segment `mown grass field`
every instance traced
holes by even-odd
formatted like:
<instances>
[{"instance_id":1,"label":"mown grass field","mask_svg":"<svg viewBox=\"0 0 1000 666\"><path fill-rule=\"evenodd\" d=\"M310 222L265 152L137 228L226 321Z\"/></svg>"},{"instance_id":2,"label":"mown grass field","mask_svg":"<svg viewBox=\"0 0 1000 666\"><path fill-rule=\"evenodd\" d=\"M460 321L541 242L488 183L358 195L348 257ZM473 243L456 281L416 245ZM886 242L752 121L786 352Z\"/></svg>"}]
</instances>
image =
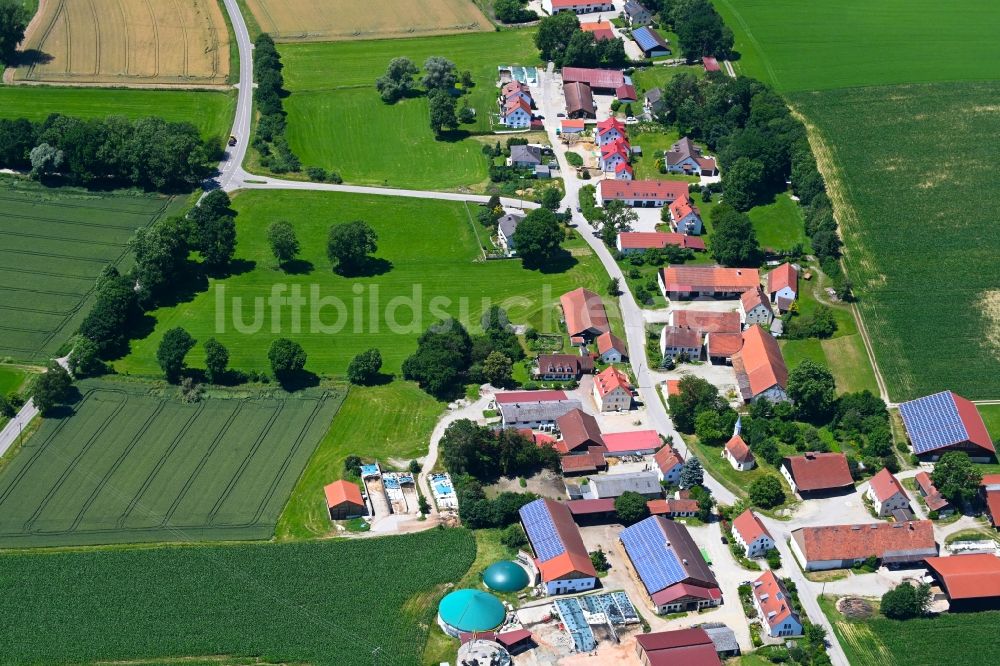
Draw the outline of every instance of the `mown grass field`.
<instances>
[{"instance_id":1,"label":"mown grass field","mask_svg":"<svg viewBox=\"0 0 1000 666\"><path fill-rule=\"evenodd\" d=\"M256 657L273 664L313 664L317 666L370 666L373 659L395 666L418 666L444 585L466 574L477 553L472 533L461 528L394 537L285 544L253 544L43 553L9 553L0 555L0 640L4 647L4 663L14 665L112 662L185 663L179 659L191 657L209 662L223 654L225 664L242 663L236 659Z\"/></svg>"},{"instance_id":2,"label":"mown grass field","mask_svg":"<svg viewBox=\"0 0 1000 666\"><path fill-rule=\"evenodd\" d=\"M190 122L198 128L203 137L224 139L229 134L235 107L235 97L229 92L87 88L73 87L8 86L0 85L0 118L27 118L33 121L43 121L52 113L87 118L102 118L110 114L122 115L132 118L159 116L174 122Z\"/></svg>"},{"instance_id":3,"label":"mown grass field","mask_svg":"<svg viewBox=\"0 0 1000 666\"><path fill-rule=\"evenodd\" d=\"M328 534L332 529L322 489L325 485L344 476L343 460L350 454L379 460L385 466L392 459L403 462L426 455L431 434L444 406L411 382L398 380L386 385L369 387L352 386L331 426L318 445L304 472L298 481L279 519L275 532L277 539L313 538Z\"/></svg>"},{"instance_id":4,"label":"mown grass field","mask_svg":"<svg viewBox=\"0 0 1000 666\"><path fill-rule=\"evenodd\" d=\"M108 264L127 263L127 243L133 232L166 214L183 201L158 195L94 193L69 188L54 190L8 178L0 180L0 349L0 355L37 363L45 363L76 330L89 308L89 299L97 275Z\"/></svg>"},{"instance_id":5,"label":"mown grass field","mask_svg":"<svg viewBox=\"0 0 1000 666\"><path fill-rule=\"evenodd\" d=\"M979 405L978 409L985 423L990 434L994 440L1000 440L1000 405Z\"/></svg>"},{"instance_id":6,"label":"mown grass field","mask_svg":"<svg viewBox=\"0 0 1000 666\"><path fill-rule=\"evenodd\" d=\"M166 541L191 541L269 538L289 493L341 403L342 395L317 390L291 396L283 394L206 399L194 405L150 393L147 385L117 384L90 380L78 384L83 397L71 410L47 419L0 475L0 548Z\"/></svg>"},{"instance_id":7,"label":"mown grass field","mask_svg":"<svg viewBox=\"0 0 1000 666\"><path fill-rule=\"evenodd\" d=\"M1000 393L1000 275L996 268L1000 247L993 211L1000 205L1000 193L995 176L995 138L1000 128L1000 83L917 85L793 94L792 101L812 123L846 243L846 266L892 399L902 401L949 388L970 398L996 398Z\"/></svg>"},{"instance_id":8,"label":"mown grass field","mask_svg":"<svg viewBox=\"0 0 1000 666\"><path fill-rule=\"evenodd\" d=\"M947 4L934 0L817 0L713 0L715 5L736 35L735 49L743 56L734 63L738 71L770 83L783 92L903 83L984 80L996 78L995 63L1000 56L1000 4L989 0L967 0Z\"/></svg>"},{"instance_id":9,"label":"mown grass field","mask_svg":"<svg viewBox=\"0 0 1000 666\"><path fill-rule=\"evenodd\" d=\"M478 142L463 136L463 132L490 132L489 115L496 111L497 65L534 65L539 63L531 30L520 30L495 33L377 41L295 44L280 45L286 87L291 94L286 99L289 144L305 165L337 170L347 182L424 189L453 189L483 184L487 176L487 165ZM423 97L404 99L391 106L383 103L373 85L394 57L405 56L421 67L427 57L441 55L455 62L459 70L471 70L476 86L458 101L459 109L465 101L477 111L477 122L442 140L435 140L429 125L428 101Z\"/></svg>"},{"instance_id":10,"label":"mown grass field","mask_svg":"<svg viewBox=\"0 0 1000 666\"><path fill-rule=\"evenodd\" d=\"M28 374L19 368L7 366L0 366L0 396L5 396L18 390L24 382Z\"/></svg>"},{"instance_id":11,"label":"mown grass field","mask_svg":"<svg viewBox=\"0 0 1000 666\"><path fill-rule=\"evenodd\" d=\"M305 0L245 0L260 27L279 41L325 41L371 39L488 31L494 28L472 0L433 0L417 3L410 0L389 0L373 5L341 0L328 0L322 4Z\"/></svg>"},{"instance_id":12,"label":"mown grass field","mask_svg":"<svg viewBox=\"0 0 1000 666\"><path fill-rule=\"evenodd\" d=\"M15 72L15 78L23 81L117 85L176 85L201 86L225 85L229 70L229 32L217 0L188 0L171 3L152 3L141 0L100 0L96 2L56 2L43 5L40 14L24 38L24 49L30 56Z\"/></svg>"},{"instance_id":13,"label":"mown grass field","mask_svg":"<svg viewBox=\"0 0 1000 666\"><path fill-rule=\"evenodd\" d=\"M1000 618L1000 612L994 611L967 613L945 613L932 618L901 621L889 620L879 615L867 620L848 620L836 608L832 597L820 597L820 604L831 623L850 664L854 666L925 666L929 664L967 664L971 666L990 666L1000 660L1000 652L995 639L995 630Z\"/></svg>"},{"instance_id":14,"label":"mown grass field","mask_svg":"<svg viewBox=\"0 0 1000 666\"><path fill-rule=\"evenodd\" d=\"M222 281L210 279L208 290L181 304L151 313L158 320L153 334L133 342L131 354L115 364L121 372L160 376L154 356L164 331L182 325L200 342L213 336L229 348L232 368L269 371L267 351L273 339L284 336L300 341L308 355L306 369L321 375L342 375L353 356L371 347L379 348L384 360L383 372L398 373L403 360L415 350L417 337L443 315L455 316L478 330L481 313L491 305L507 305L512 322L530 324L541 331L559 326L558 296L581 285L602 293L608 282L602 265L580 238L567 244L574 255L558 272L546 273L524 269L519 260L482 262L470 214L476 207L455 202L319 192L246 192L234 197L238 228L236 257L254 268ZM330 225L357 219L366 220L379 236L376 273L366 277L344 277L334 273L326 256L326 241ZM302 245L300 272L292 275L277 269L266 239L266 228L278 219L291 222ZM291 296L296 288L307 301L296 329L289 306L283 307L273 321L274 310L266 305L275 285L283 285ZM200 345L188 355L189 366L201 366L202 356ZM260 327L254 327L254 299L261 299ZM400 299L412 299L416 310ZM237 316L243 331L233 323Z\"/></svg>"},{"instance_id":15,"label":"mown grass field","mask_svg":"<svg viewBox=\"0 0 1000 666\"><path fill-rule=\"evenodd\" d=\"M775 199L773 203L755 207L748 212L759 242L763 248L770 248L779 250L791 248L800 243L808 251L810 247L809 239L805 234L804 222L801 209L797 203L791 199L789 193L781 193Z\"/></svg>"}]
</instances>

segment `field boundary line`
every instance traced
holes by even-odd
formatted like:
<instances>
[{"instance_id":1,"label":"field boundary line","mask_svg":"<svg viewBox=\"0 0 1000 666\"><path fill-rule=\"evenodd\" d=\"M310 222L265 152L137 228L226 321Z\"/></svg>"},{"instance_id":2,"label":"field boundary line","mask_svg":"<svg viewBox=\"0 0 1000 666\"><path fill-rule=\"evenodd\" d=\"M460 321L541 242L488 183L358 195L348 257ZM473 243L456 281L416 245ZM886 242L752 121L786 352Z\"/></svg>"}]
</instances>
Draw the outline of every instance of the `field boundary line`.
<instances>
[{"instance_id":1,"label":"field boundary line","mask_svg":"<svg viewBox=\"0 0 1000 666\"><path fill-rule=\"evenodd\" d=\"M215 437L197 465L164 515L159 527L168 528L173 515L203 469L237 417L241 412L246 401L242 399Z\"/></svg>"},{"instance_id":2,"label":"field boundary line","mask_svg":"<svg viewBox=\"0 0 1000 666\"><path fill-rule=\"evenodd\" d=\"M129 74L129 57L130 53L129 44L129 31L130 27L128 22L122 2L120 0L116 3L122 20L124 42L125 44L124 57L125 61L123 70L126 76Z\"/></svg>"},{"instance_id":3,"label":"field boundary line","mask_svg":"<svg viewBox=\"0 0 1000 666\"><path fill-rule=\"evenodd\" d=\"M94 245L98 245L112 247L126 247L127 243L120 243L110 242L88 239L69 239L64 237L9 231L0 229L0 236L12 236L22 238L27 238L71 242L75 244Z\"/></svg>"},{"instance_id":4,"label":"field boundary line","mask_svg":"<svg viewBox=\"0 0 1000 666\"><path fill-rule=\"evenodd\" d=\"M285 407L285 400L281 400L266 424L261 430L237 470L232 476L210 511L206 522L210 525L214 523L215 517L252 460Z\"/></svg>"},{"instance_id":5,"label":"field boundary line","mask_svg":"<svg viewBox=\"0 0 1000 666\"><path fill-rule=\"evenodd\" d=\"M124 449L84 503L67 532L75 532L79 526L90 507L104 489L108 482L148 430L157 417L161 414L165 407L167 401L158 401L157 405L140 429Z\"/></svg>"},{"instance_id":6,"label":"field boundary line","mask_svg":"<svg viewBox=\"0 0 1000 666\"><path fill-rule=\"evenodd\" d=\"M116 393L125 396L123 400L96 430L76 455L69 459L69 465L63 472L39 504L35 511L24 524L23 531L32 532L31 527L44 511L48 504L72 473L78 463L124 408L128 401L128 394L123 391L108 389L107 393ZM69 422L68 418L63 422Z\"/></svg>"},{"instance_id":7,"label":"field boundary line","mask_svg":"<svg viewBox=\"0 0 1000 666\"><path fill-rule=\"evenodd\" d=\"M330 398L326 392L322 397L316 400L316 404L290 450L286 456L279 471L274 477L267 491L258 506L252 522L243 526L255 525L259 522L267 505L270 501L293 459L297 453L303 441L322 408Z\"/></svg>"},{"instance_id":8,"label":"field boundary line","mask_svg":"<svg viewBox=\"0 0 1000 666\"><path fill-rule=\"evenodd\" d=\"M143 497L159 473L163 466L176 449L179 443L204 410L206 403L201 401L161 456L127 506L125 512L118 518L117 529L121 530L126 529L125 524L135 507L140 506ZM155 517L153 511L147 511L148 515Z\"/></svg>"},{"instance_id":9,"label":"field boundary line","mask_svg":"<svg viewBox=\"0 0 1000 666\"><path fill-rule=\"evenodd\" d=\"M96 8L93 0L87 0L93 18L94 32L94 44L95 48L94 61L94 69L93 74L96 78L100 73L101 43L101 28Z\"/></svg>"}]
</instances>

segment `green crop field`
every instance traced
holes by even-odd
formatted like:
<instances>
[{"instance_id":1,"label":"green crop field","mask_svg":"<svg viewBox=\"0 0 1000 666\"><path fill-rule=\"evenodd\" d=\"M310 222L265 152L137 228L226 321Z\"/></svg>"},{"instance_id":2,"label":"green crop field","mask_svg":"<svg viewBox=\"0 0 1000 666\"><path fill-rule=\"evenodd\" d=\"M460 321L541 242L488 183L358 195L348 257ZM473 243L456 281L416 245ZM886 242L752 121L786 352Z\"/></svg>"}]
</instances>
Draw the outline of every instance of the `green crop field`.
<instances>
[{"instance_id":1,"label":"green crop field","mask_svg":"<svg viewBox=\"0 0 1000 666\"><path fill-rule=\"evenodd\" d=\"M0 547L22 547L139 542L269 538L289 493L340 404L340 395L313 389L291 397L277 391L273 396L221 398L213 396L193 405L151 394L147 386L85 381L78 385L83 396L70 412L47 419L0 475Z\"/></svg>"},{"instance_id":2,"label":"green crop field","mask_svg":"<svg viewBox=\"0 0 1000 666\"><path fill-rule=\"evenodd\" d=\"M830 596L820 599L821 606L831 623L850 664L854 666L925 666L929 664L961 664L971 666L991 666L1000 660L1000 652L995 639L995 630L1000 618L1000 612L946 613L930 618L901 621L890 620L880 616L861 621L847 620L835 607Z\"/></svg>"},{"instance_id":3,"label":"green crop field","mask_svg":"<svg viewBox=\"0 0 1000 666\"><path fill-rule=\"evenodd\" d=\"M108 264L123 264L127 259L127 242L135 231L182 204L182 200L155 195L95 193L66 188L54 190L8 178L0 180L0 349L0 355L37 363L46 362L76 330L88 310L88 297L101 270Z\"/></svg>"},{"instance_id":4,"label":"green crop field","mask_svg":"<svg viewBox=\"0 0 1000 666\"><path fill-rule=\"evenodd\" d=\"M995 441L1000 440L1000 405L979 405L978 409L985 423L990 434Z\"/></svg>"},{"instance_id":5,"label":"green crop field","mask_svg":"<svg viewBox=\"0 0 1000 666\"><path fill-rule=\"evenodd\" d=\"M769 0L714 0L715 5L736 35L736 50L743 56L735 63L740 72L771 83L781 91L817 90L846 87L923 82L972 81L996 78L995 62L1000 58L1000 4L991 0L966 0L944 3L937 0Z\"/></svg>"},{"instance_id":6,"label":"green crop field","mask_svg":"<svg viewBox=\"0 0 1000 666\"><path fill-rule=\"evenodd\" d=\"M16 367L0 366L0 396L5 396L12 392L17 391L25 381L27 374L24 370Z\"/></svg>"},{"instance_id":7,"label":"green crop field","mask_svg":"<svg viewBox=\"0 0 1000 666\"><path fill-rule=\"evenodd\" d=\"M288 116L287 137L292 148L305 165L337 170L347 182L425 189L454 189L484 183L488 170L478 142L468 138L436 140L430 128L427 101L423 96L404 100L390 106L383 103L374 87L375 79L382 75L391 59L402 55L411 58L419 68L428 56L441 55L453 61L460 70L471 70L476 86L458 101L459 109L465 99L477 112L477 122L462 129L478 132L490 132L489 115L496 111L497 67L502 64L539 65L537 52L532 42L533 30L391 40L280 45L286 87L291 93L284 103Z\"/></svg>"},{"instance_id":8,"label":"green crop field","mask_svg":"<svg viewBox=\"0 0 1000 666\"><path fill-rule=\"evenodd\" d=\"M228 135L232 124L235 105L235 96L228 92L125 89L12 85L0 85L0 118L26 118L39 122L53 113L86 118L102 118L108 115L122 115L132 118L158 116L174 122L186 121L194 124L205 138L222 138Z\"/></svg>"},{"instance_id":9,"label":"green crop field","mask_svg":"<svg viewBox=\"0 0 1000 666\"><path fill-rule=\"evenodd\" d=\"M444 584L462 578L476 557L476 543L470 531L450 528L406 536L284 544L257 544L125 549L90 549L82 552L10 553L0 555L0 636L4 664L181 663L197 662L235 664L254 656L269 664L311 664L315 666L368 666L375 664L418 666Z\"/></svg>"},{"instance_id":10,"label":"green crop field","mask_svg":"<svg viewBox=\"0 0 1000 666\"><path fill-rule=\"evenodd\" d=\"M603 292L608 278L599 261L580 238L566 244L573 251L572 266L550 274L523 269L520 260L479 262L479 247L465 203L324 192L277 192L249 191L234 197L237 212L237 259L252 263L253 269L222 281L210 280L208 289L189 302L152 312L158 322L152 335L133 342L131 354L116 364L119 370L134 374L161 375L155 359L161 335L169 328L182 325L199 341L214 336L228 347L233 368L269 371L267 351L272 340L285 335L301 342L308 355L306 369L321 375L341 375L354 355L376 346L384 358L383 372L398 373L403 360L415 350L417 337L445 313L477 326L482 312L491 305L509 305L510 320L544 330L558 326L557 304L559 295L580 286ZM346 278L333 273L324 250L330 225L356 219L366 220L379 234L376 275ZM302 244L302 264L294 275L277 270L265 237L266 228L276 220L289 220ZM287 305L278 310L267 305L275 285L305 299L297 326ZM189 356L189 364L199 366L202 362L200 345ZM255 315L254 299L261 299L259 326L253 326Z\"/></svg>"},{"instance_id":11,"label":"green crop field","mask_svg":"<svg viewBox=\"0 0 1000 666\"><path fill-rule=\"evenodd\" d=\"M823 146L819 156L831 176L828 180L846 242L846 265L892 399L903 400L950 388L970 398L997 398L1000 394L1000 274L995 268L1000 249L993 211L1000 205L1000 193L995 176L995 138L1000 130L1000 83L932 84L805 93L792 96L793 103L812 121Z\"/></svg>"}]
</instances>

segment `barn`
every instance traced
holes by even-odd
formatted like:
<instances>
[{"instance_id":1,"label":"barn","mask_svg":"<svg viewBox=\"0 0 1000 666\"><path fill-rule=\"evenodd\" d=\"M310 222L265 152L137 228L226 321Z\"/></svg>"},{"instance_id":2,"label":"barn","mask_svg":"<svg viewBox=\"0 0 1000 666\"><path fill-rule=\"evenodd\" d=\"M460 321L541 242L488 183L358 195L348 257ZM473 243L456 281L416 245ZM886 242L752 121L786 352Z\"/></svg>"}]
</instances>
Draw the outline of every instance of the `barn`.
<instances>
[{"instance_id":1,"label":"barn","mask_svg":"<svg viewBox=\"0 0 1000 666\"><path fill-rule=\"evenodd\" d=\"M951 391L946 391L899 404L899 411L915 454L923 459L933 461L948 451L964 451L976 462L989 462L995 459L995 448L981 416L973 403Z\"/></svg>"},{"instance_id":2,"label":"barn","mask_svg":"<svg viewBox=\"0 0 1000 666\"><path fill-rule=\"evenodd\" d=\"M359 488L356 484L343 480L338 480L324 487L329 513L331 520L344 520L356 517L367 515L367 510Z\"/></svg>"}]
</instances>

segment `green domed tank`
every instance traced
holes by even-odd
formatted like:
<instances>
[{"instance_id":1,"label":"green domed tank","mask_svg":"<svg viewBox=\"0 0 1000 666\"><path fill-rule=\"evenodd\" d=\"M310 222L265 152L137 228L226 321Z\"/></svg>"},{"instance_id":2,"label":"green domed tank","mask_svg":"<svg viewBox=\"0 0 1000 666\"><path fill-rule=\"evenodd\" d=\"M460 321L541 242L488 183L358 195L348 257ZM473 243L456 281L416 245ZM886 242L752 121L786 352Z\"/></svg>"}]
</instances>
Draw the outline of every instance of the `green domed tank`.
<instances>
[{"instance_id":1,"label":"green domed tank","mask_svg":"<svg viewBox=\"0 0 1000 666\"><path fill-rule=\"evenodd\" d=\"M503 623L506 617L506 610L500 600L490 593L471 589L460 589L447 594L440 602L438 617L443 629L450 635L457 636L459 632L472 632L493 630Z\"/></svg>"},{"instance_id":2,"label":"green domed tank","mask_svg":"<svg viewBox=\"0 0 1000 666\"><path fill-rule=\"evenodd\" d=\"M483 580L488 588L501 592L517 592L529 584L529 574L520 566L511 560L502 560L493 564L484 571Z\"/></svg>"}]
</instances>

